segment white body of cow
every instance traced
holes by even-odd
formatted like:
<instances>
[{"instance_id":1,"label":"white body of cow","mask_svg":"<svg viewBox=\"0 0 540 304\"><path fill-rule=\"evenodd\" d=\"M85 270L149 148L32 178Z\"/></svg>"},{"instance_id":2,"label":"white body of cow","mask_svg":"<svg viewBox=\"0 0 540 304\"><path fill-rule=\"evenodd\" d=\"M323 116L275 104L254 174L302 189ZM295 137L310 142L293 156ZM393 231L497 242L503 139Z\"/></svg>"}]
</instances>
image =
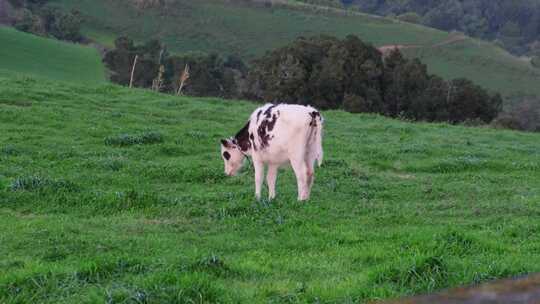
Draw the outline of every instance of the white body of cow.
<instances>
[{"instance_id":1,"label":"white body of cow","mask_svg":"<svg viewBox=\"0 0 540 304\"><path fill-rule=\"evenodd\" d=\"M299 200L305 200L309 199L314 177L314 166L316 161L321 166L323 156L322 141L322 132L323 118L317 110L309 106L285 104L274 105L268 103L254 111L245 127L234 137L222 141L221 150L225 165L225 174L230 175L235 175L241 167L244 157L248 156L252 158L255 171L255 191L257 199L260 199L265 165L269 168L266 177L269 190L269 198L273 199L275 195L275 185L279 167L289 163L293 169L297 179Z\"/></svg>"}]
</instances>

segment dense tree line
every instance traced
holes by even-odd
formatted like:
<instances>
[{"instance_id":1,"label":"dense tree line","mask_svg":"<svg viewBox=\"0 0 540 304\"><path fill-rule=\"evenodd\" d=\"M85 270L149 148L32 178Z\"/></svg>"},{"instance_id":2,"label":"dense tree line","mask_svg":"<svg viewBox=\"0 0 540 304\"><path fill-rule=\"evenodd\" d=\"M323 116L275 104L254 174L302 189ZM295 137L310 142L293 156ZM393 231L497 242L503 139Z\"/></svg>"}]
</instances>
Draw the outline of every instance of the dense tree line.
<instances>
[{"instance_id":1,"label":"dense tree line","mask_svg":"<svg viewBox=\"0 0 540 304\"><path fill-rule=\"evenodd\" d=\"M484 89L465 79L456 79L447 81L435 75L428 74L426 66L416 59L405 59L397 49L384 58L376 48L363 42L355 36L349 36L342 40L332 37L321 36L310 38L300 38L290 45L273 51L253 63L249 72L249 97L266 101L308 104L327 109L342 108L351 112L363 112L378 113L393 117L400 117L417 120L459 122L470 120L478 120L489 122L494 119L501 110L502 100L500 94L490 94Z\"/></svg>"},{"instance_id":2,"label":"dense tree line","mask_svg":"<svg viewBox=\"0 0 540 304\"><path fill-rule=\"evenodd\" d=\"M184 86L182 92L189 95L198 96L214 96L228 98L240 96L243 76L246 72L246 68L242 60L235 56L230 56L223 58L215 54L192 53L180 55L170 55L159 41L153 40L143 44L137 45L130 39L125 37L120 37L115 42L115 48L107 52L104 57L104 62L112 73L111 80L122 85L129 85L131 78L131 73L136 55L138 58L134 75L134 85L138 87L151 88L159 79L160 83L156 89L162 92L175 93L179 90L181 81L180 79L187 66L189 70L189 77Z\"/></svg>"},{"instance_id":3,"label":"dense tree line","mask_svg":"<svg viewBox=\"0 0 540 304\"><path fill-rule=\"evenodd\" d=\"M303 0L304 2L351 8L374 14L396 17L405 21L420 23L447 31L455 30L463 32L471 36L494 41L517 55L527 54L534 56L540 56L540 0L446 0L440 1L432 0Z\"/></svg>"},{"instance_id":4,"label":"dense tree line","mask_svg":"<svg viewBox=\"0 0 540 304\"><path fill-rule=\"evenodd\" d=\"M224 58L214 54L203 54L169 55L158 41L151 41L137 46L128 38L116 39L116 47L105 55L104 61L113 73L110 79L124 85L129 85L135 56L139 55L134 75L134 84L138 87L152 88L158 78L163 79L159 91L176 93L181 83L180 78L186 66L190 66L190 75L183 92L188 95L244 98L275 103L291 103L310 104L323 109L344 109L350 112L367 112L417 120L459 122L470 120L489 122L495 118L501 109L502 99L498 94L490 94L484 89L465 79L446 81L437 76L428 74L426 66L418 60L405 59L397 49L384 59L377 49L354 36L341 39L325 36L307 38L300 38L289 45L271 52L251 63L249 68L236 56Z\"/></svg>"},{"instance_id":5,"label":"dense tree line","mask_svg":"<svg viewBox=\"0 0 540 304\"><path fill-rule=\"evenodd\" d=\"M9 0L11 4L15 7L17 12L13 26L19 30L43 36L50 36L57 39L77 42L79 42L84 39L80 32L81 24L81 15L76 11L68 12L64 12L58 9L52 7L46 6L48 0Z\"/></svg>"}]
</instances>

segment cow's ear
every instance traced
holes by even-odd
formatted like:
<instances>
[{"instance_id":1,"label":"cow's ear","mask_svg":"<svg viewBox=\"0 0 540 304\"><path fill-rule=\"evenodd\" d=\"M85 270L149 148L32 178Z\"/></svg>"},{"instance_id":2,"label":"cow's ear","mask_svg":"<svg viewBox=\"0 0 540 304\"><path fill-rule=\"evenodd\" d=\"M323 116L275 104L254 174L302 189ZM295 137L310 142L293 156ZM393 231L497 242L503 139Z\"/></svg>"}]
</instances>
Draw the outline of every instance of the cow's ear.
<instances>
[{"instance_id":1,"label":"cow's ear","mask_svg":"<svg viewBox=\"0 0 540 304\"><path fill-rule=\"evenodd\" d=\"M230 146L230 142L229 141L225 139L221 139L221 144L226 148L228 148Z\"/></svg>"}]
</instances>

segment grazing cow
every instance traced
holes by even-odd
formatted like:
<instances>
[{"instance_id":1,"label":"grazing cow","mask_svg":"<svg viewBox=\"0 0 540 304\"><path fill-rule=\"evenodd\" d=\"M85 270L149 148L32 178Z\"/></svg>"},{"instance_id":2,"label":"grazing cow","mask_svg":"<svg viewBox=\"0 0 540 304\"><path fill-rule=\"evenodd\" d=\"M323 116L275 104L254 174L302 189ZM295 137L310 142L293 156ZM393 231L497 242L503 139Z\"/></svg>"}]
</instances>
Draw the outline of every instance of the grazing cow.
<instances>
[{"instance_id":1,"label":"grazing cow","mask_svg":"<svg viewBox=\"0 0 540 304\"><path fill-rule=\"evenodd\" d=\"M323 118L317 110L309 106L286 104L275 105L267 104L254 111L246 125L232 138L221 140L221 152L225 165L225 173L230 176L235 175L241 167L246 156L252 158L255 171L255 192L257 199L260 199L265 165L269 166L266 178L269 191L269 199L275 198L275 187L278 169L282 165L290 163L296 176L298 188L298 200L309 200L310 193L314 178L314 165L316 160L321 165L323 157L322 138Z\"/></svg>"}]
</instances>

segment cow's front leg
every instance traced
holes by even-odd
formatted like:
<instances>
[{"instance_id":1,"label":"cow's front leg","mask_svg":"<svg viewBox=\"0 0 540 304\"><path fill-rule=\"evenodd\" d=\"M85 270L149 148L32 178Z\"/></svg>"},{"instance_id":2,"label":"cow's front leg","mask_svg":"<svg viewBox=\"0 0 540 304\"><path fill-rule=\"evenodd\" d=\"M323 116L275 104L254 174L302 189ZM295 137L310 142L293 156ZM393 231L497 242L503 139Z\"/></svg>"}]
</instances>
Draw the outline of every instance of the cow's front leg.
<instances>
[{"instance_id":1,"label":"cow's front leg","mask_svg":"<svg viewBox=\"0 0 540 304\"><path fill-rule=\"evenodd\" d=\"M255 193L257 200L261 200L261 190L263 181L264 173L264 166L263 162L258 161L254 161L255 177Z\"/></svg>"},{"instance_id":2,"label":"cow's front leg","mask_svg":"<svg viewBox=\"0 0 540 304\"><path fill-rule=\"evenodd\" d=\"M274 199L276 195L275 190L276 180L277 178L278 166L274 165L270 165L268 166L267 179L267 183L269 191L269 198L270 200Z\"/></svg>"}]
</instances>

